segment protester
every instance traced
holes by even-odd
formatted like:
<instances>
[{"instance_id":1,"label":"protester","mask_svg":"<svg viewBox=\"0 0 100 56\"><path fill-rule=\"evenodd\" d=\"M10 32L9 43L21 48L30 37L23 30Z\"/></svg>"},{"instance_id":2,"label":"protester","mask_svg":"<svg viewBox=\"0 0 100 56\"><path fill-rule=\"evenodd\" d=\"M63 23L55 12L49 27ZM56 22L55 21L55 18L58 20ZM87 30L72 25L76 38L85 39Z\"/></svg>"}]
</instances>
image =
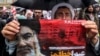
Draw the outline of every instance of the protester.
<instances>
[{"instance_id":1,"label":"protester","mask_svg":"<svg viewBox=\"0 0 100 56\"><path fill-rule=\"evenodd\" d=\"M42 10L33 10L33 18L40 19L44 18L43 17L43 15Z\"/></svg>"},{"instance_id":2,"label":"protester","mask_svg":"<svg viewBox=\"0 0 100 56\"><path fill-rule=\"evenodd\" d=\"M90 32L87 32L88 36L87 35L87 39L91 41L89 42L90 41L86 41L90 43L87 43L86 50L86 56L96 56L100 55L99 50L100 50L99 46L100 45L99 39L97 35L98 33L98 29L96 23L92 21L86 21L85 23L84 21L82 25ZM74 19L75 13L74 15L74 10L71 5L65 3L61 3L55 6L54 7L52 10L52 15L51 13L52 16L50 17L57 19L66 20L70 20ZM98 45L98 47L95 46ZM97 44L99 43L99 45ZM90 39L88 39L88 38L89 38ZM95 45L92 45L93 44ZM97 51L98 51L98 52L97 53Z\"/></svg>"},{"instance_id":3,"label":"protester","mask_svg":"<svg viewBox=\"0 0 100 56\"><path fill-rule=\"evenodd\" d=\"M25 17L26 11L24 8L22 11L21 9L21 11L17 13L15 17L18 19L27 19L26 15Z\"/></svg>"}]
</instances>

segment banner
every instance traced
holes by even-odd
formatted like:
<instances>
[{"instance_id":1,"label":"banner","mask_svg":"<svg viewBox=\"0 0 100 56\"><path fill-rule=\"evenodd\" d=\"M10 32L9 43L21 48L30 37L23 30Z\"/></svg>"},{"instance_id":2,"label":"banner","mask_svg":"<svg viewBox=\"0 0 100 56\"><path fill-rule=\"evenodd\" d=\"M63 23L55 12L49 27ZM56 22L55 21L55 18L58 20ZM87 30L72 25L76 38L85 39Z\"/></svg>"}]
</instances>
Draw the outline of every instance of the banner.
<instances>
[{"instance_id":1,"label":"banner","mask_svg":"<svg viewBox=\"0 0 100 56\"><path fill-rule=\"evenodd\" d=\"M86 32L85 29L81 24L82 20L71 20L73 21L69 20L70 21L62 20L39 20L41 21L33 20L19 20L19 21L21 25L21 29L18 35L19 38L20 36L19 40L20 38L18 46L19 49L17 51L22 53L23 51L24 55L28 55L29 53L30 52L32 51L32 47L34 51L33 51L35 56L40 56L38 55L43 56L85 56L85 52L86 40L85 42L86 34L85 36ZM28 46L29 48L29 49L25 47L25 46ZM31 51L30 51L27 50L31 49ZM22 43L23 41L24 45ZM24 51L21 50L24 49ZM18 53L19 55L21 54L19 53ZM26 43L26 45L24 44ZM23 45L24 47L22 47ZM23 37L20 37L21 36ZM21 47L23 48L20 48ZM28 51L25 51L26 50Z\"/></svg>"}]
</instances>

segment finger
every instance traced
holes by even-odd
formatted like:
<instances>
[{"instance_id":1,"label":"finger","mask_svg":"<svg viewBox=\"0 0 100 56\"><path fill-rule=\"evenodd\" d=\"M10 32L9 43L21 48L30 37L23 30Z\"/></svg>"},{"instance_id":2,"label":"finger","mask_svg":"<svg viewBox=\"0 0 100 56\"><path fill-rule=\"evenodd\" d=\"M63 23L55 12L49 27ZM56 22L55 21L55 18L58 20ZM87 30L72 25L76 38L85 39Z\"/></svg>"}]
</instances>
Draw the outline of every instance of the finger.
<instances>
[{"instance_id":1,"label":"finger","mask_svg":"<svg viewBox=\"0 0 100 56\"><path fill-rule=\"evenodd\" d=\"M93 37L98 34L98 30L94 29L90 29L90 31L88 31L88 35L90 38Z\"/></svg>"},{"instance_id":2,"label":"finger","mask_svg":"<svg viewBox=\"0 0 100 56\"><path fill-rule=\"evenodd\" d=\"M93 29L98 29L97 25L84 25L84 27L90 29L88 28Z\"/></svg>"},{"instance_id":3,"label":"finger","mask_svg":"<svg viewBox=\"0 0 100 56\"><path fill-rule=\"evenodd\" d=\"M7 27L3 30L15 33L18 33L19 31L20 30L15 28L8 26L10 27Z\"/></svg>"},{"instance_id":4,"label":"finger","mask_svg":"<svg viewBox=\"0 0 100 56\"><path fill-rule=\"evenodd\" d=\"M10 22L6 25L12 24L12 23L16 25L20 25L20 23L16 20L14 20Z\"/></svg>"},{"instance_id":5,"label":"finger","mask_svg":"<svg viewBox=\"0 0 100 56\"><path fill-rule=\"evenodd\" d=\"M20 23L16 20L11 21L17 25L20 25Z\"/></svg>"},{"instance_id":6,"label":"finger","mask_svg":"<svg viewBox=\"0 0 100 56\"><path fill-rule=\"evenodd\" d=\"M82 22L83 27L85 25L95 25L97 24L93 21L86 21Z\"/></svg>"},{"instance_id":7,"label":"finger","mask_svg":"<svg viewBox=\"0 0 100 56\"><path fill-rule=\"evenodd\" d=\"M9 31L5 30L1 31L6 34L2 34L7 36L10 35L15 35L16 33Z\"/></svg>"},{"instance_id":8,"label":"finger","mask_svg":"<svg viewBox=\"0 0 100 56\"><path fill-rule=\"evenodd\" d=\"M19 26L19 25L13 22L9 22L11 23L6 24L5 28L6 26L7 28L10 27L17 29L21 28Z\"/></svg>"},{"instance_id":9,"label":"finger","mask_svg":"<svg viewBox=\"0 0 100 56\"><path fill-rule=\"evenodd\" d=\"M98 32L98 30L96 29L91 29L91 32L97 34Z\"/></svg>"}]
</instances>

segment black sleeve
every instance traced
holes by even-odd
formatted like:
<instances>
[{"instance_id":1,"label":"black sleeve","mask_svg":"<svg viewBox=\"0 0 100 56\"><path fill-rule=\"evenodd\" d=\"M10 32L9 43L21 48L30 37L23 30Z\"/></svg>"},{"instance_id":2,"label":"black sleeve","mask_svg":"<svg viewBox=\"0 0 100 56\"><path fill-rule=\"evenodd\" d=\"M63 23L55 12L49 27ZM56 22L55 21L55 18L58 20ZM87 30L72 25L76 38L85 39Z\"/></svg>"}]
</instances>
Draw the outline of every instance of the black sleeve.
<instances>
[{"instance_id":1,"label":"black sleeve","mask_svg":"<svg viewBox=\"0 0 100 56\"><path fill-rule=\"evenodd\" d=\"M5 45L5 38L2 36L1 31L4 25L1 21L0 24L0 56L4 55L3 54L4 49Z\"/></svg>"},{"instance_id":2,"label":"black sleeve","mask_svg":"<svg viewBox=\"0 0 100 56\"><path fill-rule=\"evenodd\" d=\"M99 50L97 51L96 51L94 46L89 42L91 41L87 41L86 46L86 56L100 56L100 41L99 42ZM99 39L100 40L100 36Z\"/></svg>"},{"instance_id":3,"label":"black sleeve","mask_svg":"<svg viewBox=\"0 0 100 56\"><path fill-rule=\"evenodd\" d=\"M95 54L100 56L100 36L99 38L99 50L97 52L94 48L93 50Z\"/></svg>"},{"instance_id":4,"label":"black sleeve","mask_svg":"<svg viewBox=\"0 0 100 56\"><path fill-rule=\"evenodd\" d=\"M5 40L5 36L4 38L1 32L6 23L10 22L12 20L8 19L7 22L0 20L0 56L4 56L6 49Z\"/></svg>"}]
</instances>

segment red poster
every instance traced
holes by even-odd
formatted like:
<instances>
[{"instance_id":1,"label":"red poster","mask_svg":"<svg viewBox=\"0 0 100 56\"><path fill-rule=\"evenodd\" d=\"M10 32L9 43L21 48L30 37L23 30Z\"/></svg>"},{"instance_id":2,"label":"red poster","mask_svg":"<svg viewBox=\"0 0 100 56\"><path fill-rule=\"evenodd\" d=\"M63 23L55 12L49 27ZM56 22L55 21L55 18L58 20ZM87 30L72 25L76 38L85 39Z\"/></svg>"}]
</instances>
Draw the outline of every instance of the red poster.
<instances>
[{"instance_id":1,"label":"red poster","mask_svg":"<svg viewBox=\"0 0 100 56\"><path fill-rule=\"evenodd\" d=\"M22 24L20 25L27 25L31 26L31 30L33 27L33 30L38 31L36 32L37 34L37 39L35 38L34 42L38 42L36 43L34 43L35 49L33 50L36 50L36 56L38 56L37 53L39 52L39 53L43 54L40 56L85 56L85 45L86 47L85 39L86 37L85 32L86 34L85 29L81 24L82 21L78 20L79 21L75 20L71 21L61 20L44 20L36 21L32 20L34 21L30 20L20 20L18 21ZM39 51L38 52L37 52L36 47ZM29 30L24 30L27 31ZM38 25L37 23L38 21ZM26 38L27 40L27 37ZM36 40L38 41L35 41Z\"/></svg>"}]
</instances>

